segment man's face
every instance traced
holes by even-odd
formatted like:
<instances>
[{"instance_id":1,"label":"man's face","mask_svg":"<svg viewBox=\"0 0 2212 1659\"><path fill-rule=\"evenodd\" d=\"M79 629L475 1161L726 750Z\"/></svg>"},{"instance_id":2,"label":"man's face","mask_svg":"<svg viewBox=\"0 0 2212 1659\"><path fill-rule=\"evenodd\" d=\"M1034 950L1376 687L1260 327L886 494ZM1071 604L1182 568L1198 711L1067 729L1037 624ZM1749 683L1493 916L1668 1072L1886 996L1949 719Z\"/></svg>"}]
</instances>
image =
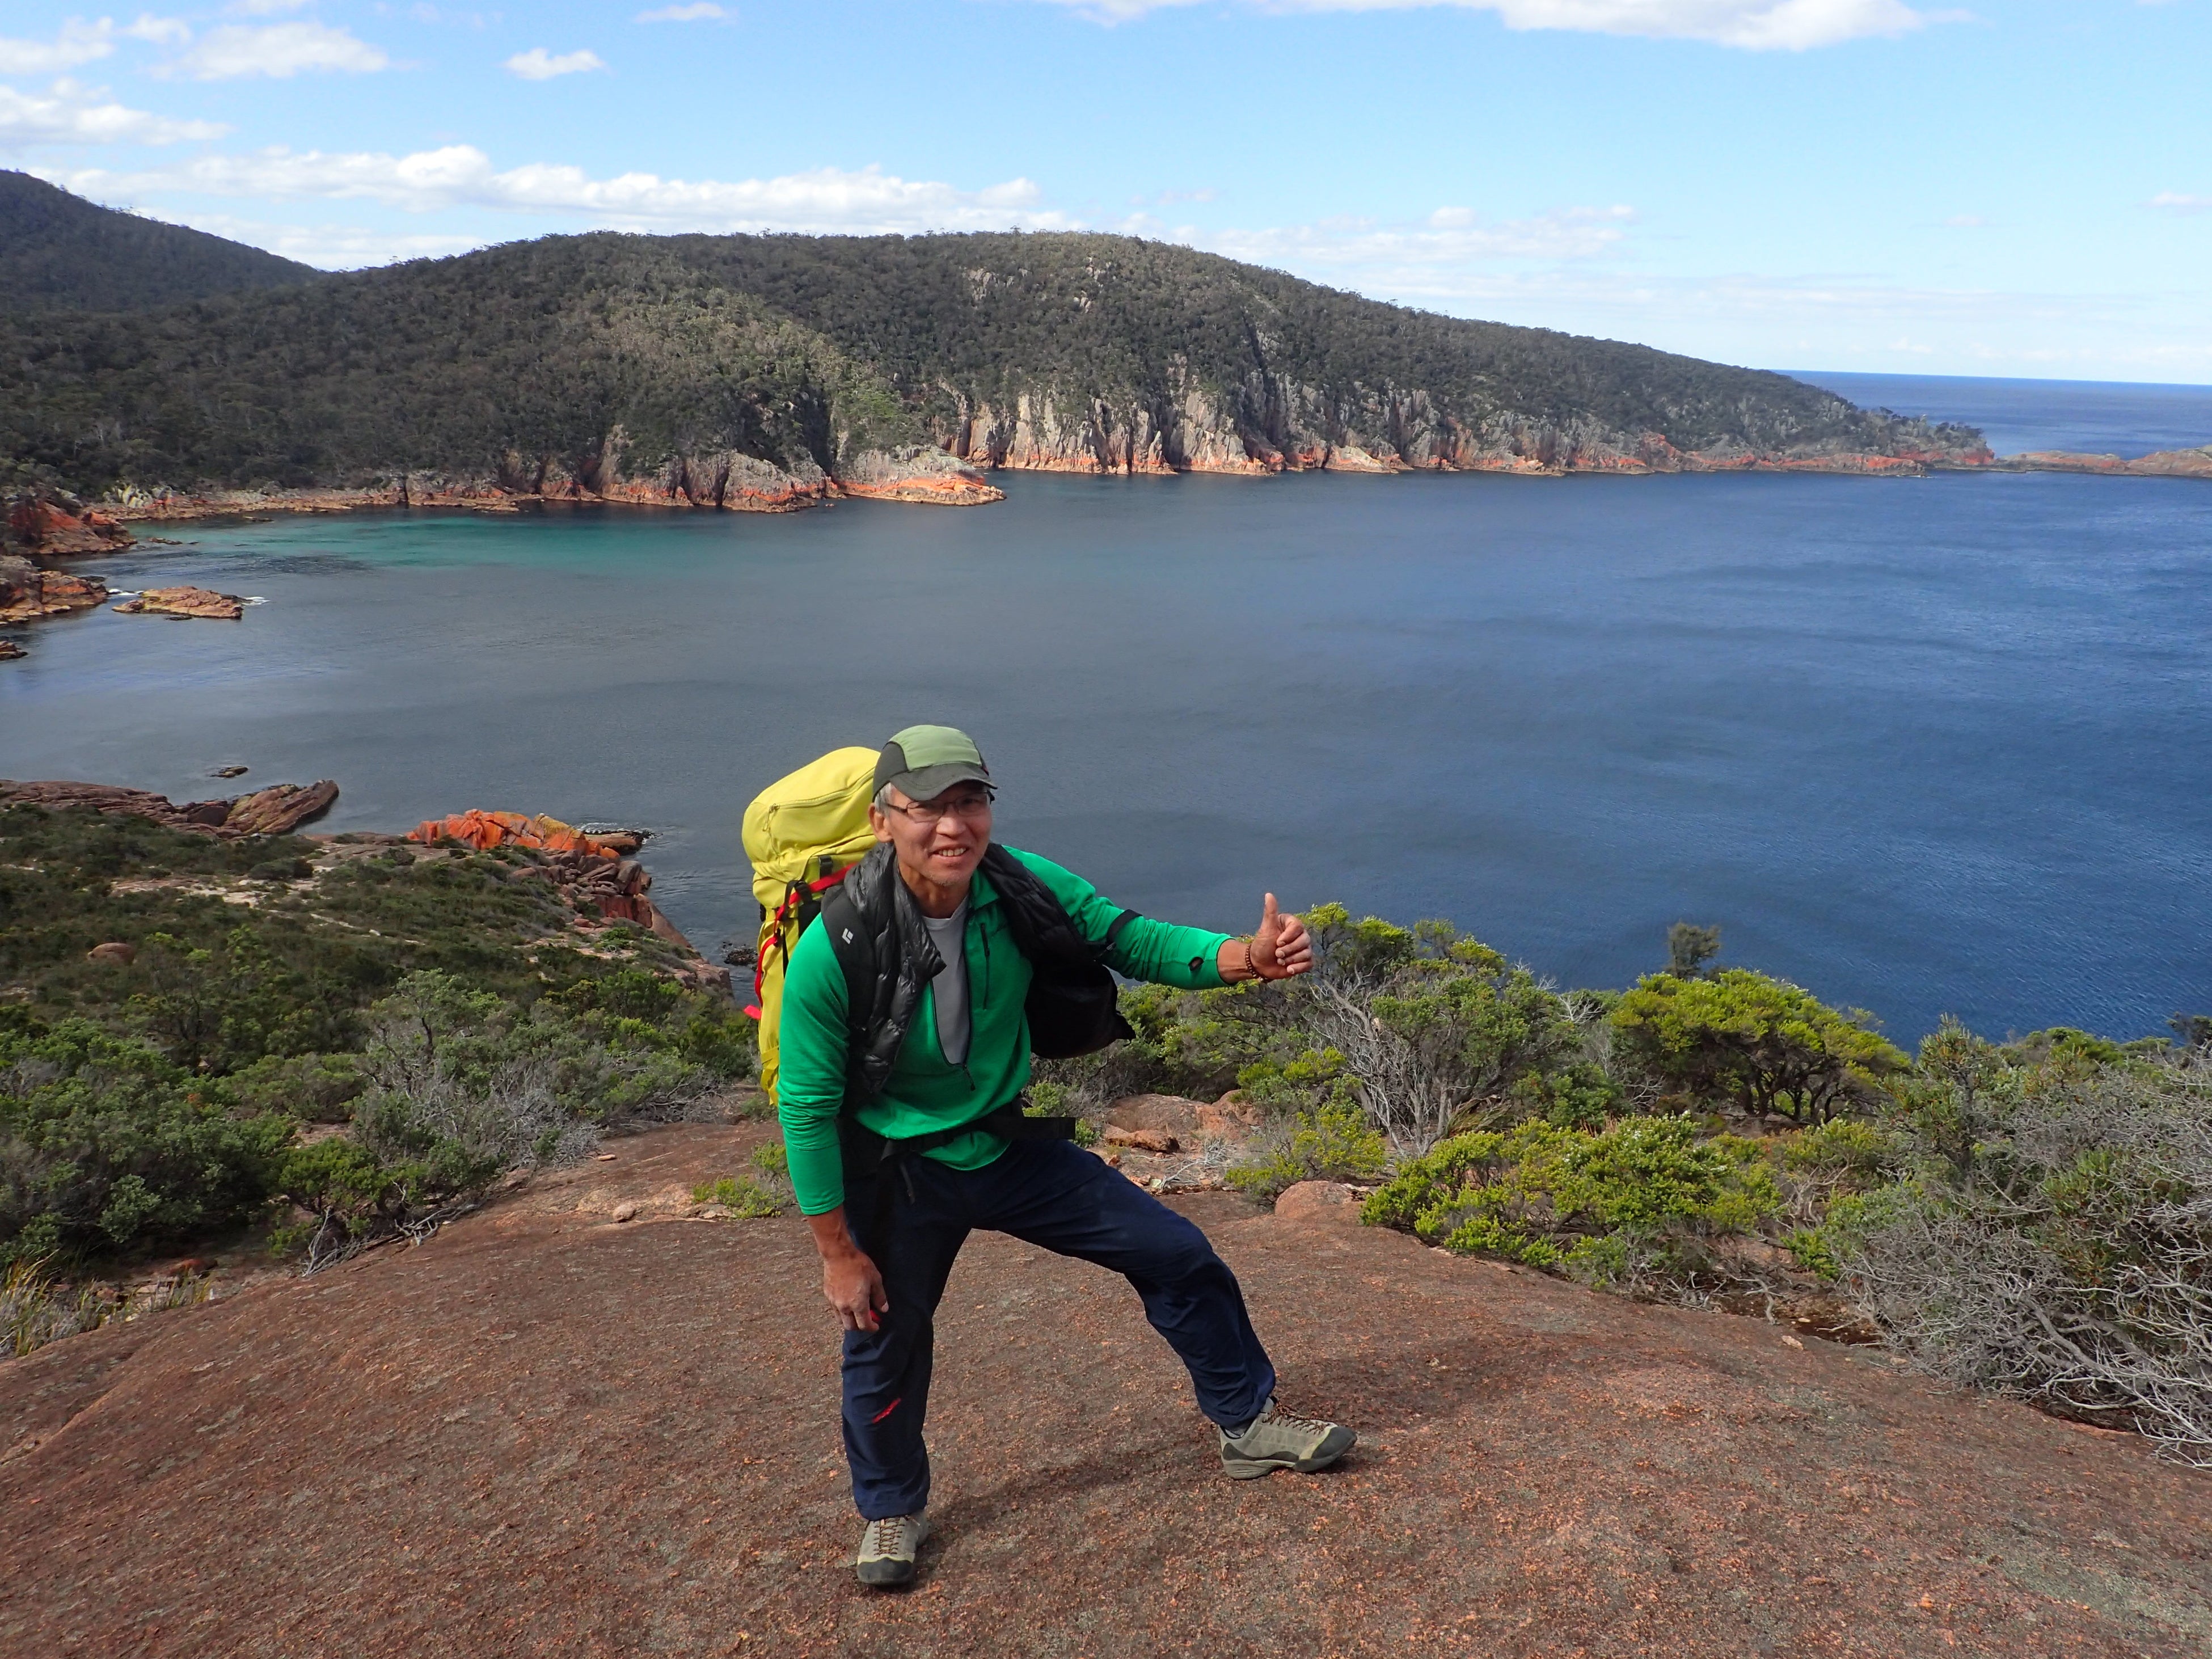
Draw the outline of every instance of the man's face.
<instances>
[{"instance_id":1,"label":"man's face","mask_svg":"<svg viewBox=\"0 0 2212 1659\"><path fill-rule=\"evenodd\" d=\"M937 888L965 888L989 843L992 824L990 793L984 786L966 781L927 802L916 803L895 787L886 791L886 807L871 806L871 820L877 840L893 842L900 865Z\"/></svg>"}]
</instances>

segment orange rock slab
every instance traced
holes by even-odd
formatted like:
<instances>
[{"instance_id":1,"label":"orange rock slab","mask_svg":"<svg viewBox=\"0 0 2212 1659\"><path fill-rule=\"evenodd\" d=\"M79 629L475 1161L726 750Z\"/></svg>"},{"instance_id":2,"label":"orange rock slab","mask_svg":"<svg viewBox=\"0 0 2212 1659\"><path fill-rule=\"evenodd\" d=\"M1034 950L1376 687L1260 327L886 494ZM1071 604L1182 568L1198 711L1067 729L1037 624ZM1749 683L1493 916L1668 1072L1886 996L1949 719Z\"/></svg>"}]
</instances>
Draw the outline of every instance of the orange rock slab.
<instances>
[{"instance_id":1,"label":"orange rock slab","mask_svg":"<svg viewBox=\"0 0 2212 1659\"><path fill-rule=\"evenodd\" d=\"M243 616L244 601L240 598L191 586L149 589L111 608L123 614L159 615L177 618L238 620Z\"/></svg>"}]
</instances>

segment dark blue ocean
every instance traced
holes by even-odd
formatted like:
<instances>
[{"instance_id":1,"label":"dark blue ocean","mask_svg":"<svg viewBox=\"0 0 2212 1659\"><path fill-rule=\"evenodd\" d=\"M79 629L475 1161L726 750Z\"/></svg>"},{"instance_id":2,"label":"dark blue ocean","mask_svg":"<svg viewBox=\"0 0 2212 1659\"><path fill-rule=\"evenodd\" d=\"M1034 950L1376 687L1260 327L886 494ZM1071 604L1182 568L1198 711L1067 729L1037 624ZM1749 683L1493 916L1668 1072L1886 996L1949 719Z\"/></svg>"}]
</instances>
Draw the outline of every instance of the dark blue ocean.
<instances>
[{"instance_id":1,"label":"dark blue ocean","mask_svg":"<svg viewBox=\"0 0 2212 1659\"><path fill-rule=\"evenodd\" d=\"M345 792L326 828L394 827L472 805L648 825L657 898L705 948L752 927L737 818L758 787L819 752L927 719L967 726L1002 780L1001 837L1060 859L1148 914L1243 930L1270 886L1294 906L1330 898L1398 919L1445 915L1562 984L1620 984L1660 963L1673 921L1719 924L1725 962L1761 968L1875 1013L1907 1042L1949 1011L1993 1036L2063 1023L2133 1037L2212 1001L2212 486L2184 481L2039 476L1520 479L1471 476L1107 481L1008 474L1006 503L966 511L857 503L778 518L585 508L502 519L398 513L202 528L95 566L118 588L189 581L266 599L236 625L91 614L15 632L31 654L0 666L0 775L114 781L187 797L330 775ZM1856 400L1985 424L1996 447L2145 450L2212 440L2212 390L1820 375ZM207 779L225 762L252 768L237 785Z\"/></svg>"}]
</instances>

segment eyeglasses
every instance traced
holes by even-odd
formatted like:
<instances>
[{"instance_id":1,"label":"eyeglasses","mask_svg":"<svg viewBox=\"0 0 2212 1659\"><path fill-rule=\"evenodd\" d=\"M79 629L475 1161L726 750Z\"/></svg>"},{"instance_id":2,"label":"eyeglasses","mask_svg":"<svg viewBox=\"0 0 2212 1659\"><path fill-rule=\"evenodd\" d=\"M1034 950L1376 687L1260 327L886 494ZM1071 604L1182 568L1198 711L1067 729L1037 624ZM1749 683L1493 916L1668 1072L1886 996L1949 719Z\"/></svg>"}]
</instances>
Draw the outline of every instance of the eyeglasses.
<instances>
[{"instance_id":1,"label":"eyeglasses","mask_svg":"<svg viewBox=\"0 0 2212 1659\"><path fill-rule=\"evenodd\" d=\"M883 811L901 814L919 827L933 826L948 814L973 823L988 816L993 801L990 793L970 793L953 799L928 803L883 803Z\"/></svg>"}]
</instances>

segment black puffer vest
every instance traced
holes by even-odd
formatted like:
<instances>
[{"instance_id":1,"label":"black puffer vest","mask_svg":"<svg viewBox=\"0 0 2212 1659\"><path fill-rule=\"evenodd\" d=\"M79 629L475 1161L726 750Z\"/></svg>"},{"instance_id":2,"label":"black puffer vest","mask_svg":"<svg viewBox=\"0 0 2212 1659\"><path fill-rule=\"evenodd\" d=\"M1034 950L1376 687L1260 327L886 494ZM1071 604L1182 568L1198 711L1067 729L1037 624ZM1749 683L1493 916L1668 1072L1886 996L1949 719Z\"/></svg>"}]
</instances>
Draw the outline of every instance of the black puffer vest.
<instances>
[{"instance_id":1,"label":"black puffer vest","mask_svg":"<svg viewBox=\"0 0 2212 1659\"><path fill-rule=\"evenodd\" d=\"M848 981L849 1032L846 1110L875 1099L885 1087L926 987L944 967L911 893L898 875L894 848L884 842L871 851L822 902L822 921ZM1050 888L995 843L986 849L981 866L1005 909L1008 928L1033 972L1025 1006L1033 1052L1042 1058L1062 1058L1094 1051L1131 1032L1118 1011L1115 985L1102 959L1136 912L1122 912L1097 948L1082 936Z\"/></svg>"}]
</instances>

